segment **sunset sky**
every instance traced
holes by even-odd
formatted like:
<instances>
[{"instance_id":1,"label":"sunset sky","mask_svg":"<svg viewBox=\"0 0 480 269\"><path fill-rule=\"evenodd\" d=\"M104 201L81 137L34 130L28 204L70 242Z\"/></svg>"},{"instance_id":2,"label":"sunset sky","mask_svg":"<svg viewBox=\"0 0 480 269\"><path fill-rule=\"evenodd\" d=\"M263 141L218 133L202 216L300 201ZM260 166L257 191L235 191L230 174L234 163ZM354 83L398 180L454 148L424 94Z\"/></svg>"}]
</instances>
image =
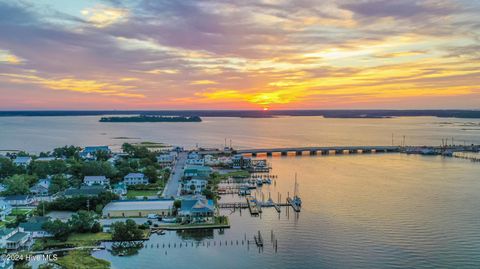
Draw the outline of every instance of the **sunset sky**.
<instances>
[{"instance_id":1,"label":"sunset sky","mask_svg":"<svg viewBox=\"0 0 480 269\"><path fill-rule=\"evenodd\" d=\"M136 1L88 1L42 0L22 1L0 0L0 110L26 109L324 109L379 108L480 108L480 1L473 0L457 1L386 0L290 1L275 0L175 1L152 0Z\"/></svg>"}]
</instances>

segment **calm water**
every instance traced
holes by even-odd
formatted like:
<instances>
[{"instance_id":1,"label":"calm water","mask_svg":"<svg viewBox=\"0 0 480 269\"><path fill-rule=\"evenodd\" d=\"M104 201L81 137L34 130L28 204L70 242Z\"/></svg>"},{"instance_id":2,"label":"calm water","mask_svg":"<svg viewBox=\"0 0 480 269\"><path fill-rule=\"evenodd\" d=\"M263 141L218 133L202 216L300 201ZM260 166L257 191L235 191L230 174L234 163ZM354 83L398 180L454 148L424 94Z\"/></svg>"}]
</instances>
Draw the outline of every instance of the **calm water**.
<instances>
[{"instance_id":1,"label":"calm water","mask_svg":"<svg viewBox=\"0 0 480 269\"><path fill-rule=\"evenodd\" d=\"M127 257L112 256L108 251L95 252L95 256L112 261L112 268L245 268L249 267L268 268L480 268L480 164L458 159L394 154L372 154L366 155L275 157L269 159L278 178L275 185L264 186L261 191L266 198L270 194L275 200L279 192L284 197L293 191L295 171L297 175L304 205L299 215L285 209L279 214L273 209L265 209L261 217L250 217L246 211L238 212L223 211L230 217L232 227L223 232L183 233L170 232L162 236L153 236L144 248L136 255ZM62 117L58 118L0 118L0 148L39 151L66 144L88 145L93 144L107 144L117 146L126 141L114 137L125 137L190 146L222 146L225 137L233 139L233 144L242 147L289 146L296 145L391 145L391 133L395 134L395 144L399 144L404 134L407 144L439 145L442 138L454 136L457 143L480 143L478 120L439 119L435 118L359 119L286 118L264 119L208 118L203 123L159 124L113 124L97 123L98 117ZM251 240L258 231L262 232L266 242L263 253L253 246L247 247L244 239ZM278 253L274 251L269 238L272 230L278 241ZM225 196L222 201L237 200L236 196Z\"/></svg>"}]
</instances>

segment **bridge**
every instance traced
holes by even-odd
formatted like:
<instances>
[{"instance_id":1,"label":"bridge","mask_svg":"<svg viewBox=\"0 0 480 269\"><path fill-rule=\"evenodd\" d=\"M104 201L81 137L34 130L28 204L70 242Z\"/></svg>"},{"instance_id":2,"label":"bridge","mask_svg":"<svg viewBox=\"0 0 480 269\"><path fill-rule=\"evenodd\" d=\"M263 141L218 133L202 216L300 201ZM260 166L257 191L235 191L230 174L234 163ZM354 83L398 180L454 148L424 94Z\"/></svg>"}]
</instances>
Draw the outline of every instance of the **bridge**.
<instances>
[{"instance_id":1,"label":"bridge","mask_svg":"<svg viewBox=\"0 0 480 269\"><path fill-rule=\"evenodd\" d=\"M303 154L315 155L319 154L323 155L334 154L339 154L370 153L381 153L400 152L403 148L399 146L329 146L324 146L322 147L300 147L278 148L249 149L242 149L236 150L232 153L241 154L249 154L253 156L264 154L270 156L277 154L284 156L291 154L298 156L305 155Z\"/></svg>"}]
</instances>

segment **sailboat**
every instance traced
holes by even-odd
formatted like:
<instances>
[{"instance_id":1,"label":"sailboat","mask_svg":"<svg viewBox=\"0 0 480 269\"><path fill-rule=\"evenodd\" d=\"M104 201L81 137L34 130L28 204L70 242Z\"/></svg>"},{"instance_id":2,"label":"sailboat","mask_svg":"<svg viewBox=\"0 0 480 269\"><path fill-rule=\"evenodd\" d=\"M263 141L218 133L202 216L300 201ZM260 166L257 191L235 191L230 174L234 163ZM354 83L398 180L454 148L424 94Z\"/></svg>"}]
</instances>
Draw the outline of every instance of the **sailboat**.
<instances>
[{"instance_id":1,"label":"sailboat","mask_svg":"<svg viewBox=\"0 0 480 269\"><path fill-rule=\"evenodd\" d=\"M301 207L302 203L300 196L299 198L298 187L297 179L297 175L295 172L295 178L294 195L292 201L292 203L299 207Z\"/></svg>"}]
</instances>

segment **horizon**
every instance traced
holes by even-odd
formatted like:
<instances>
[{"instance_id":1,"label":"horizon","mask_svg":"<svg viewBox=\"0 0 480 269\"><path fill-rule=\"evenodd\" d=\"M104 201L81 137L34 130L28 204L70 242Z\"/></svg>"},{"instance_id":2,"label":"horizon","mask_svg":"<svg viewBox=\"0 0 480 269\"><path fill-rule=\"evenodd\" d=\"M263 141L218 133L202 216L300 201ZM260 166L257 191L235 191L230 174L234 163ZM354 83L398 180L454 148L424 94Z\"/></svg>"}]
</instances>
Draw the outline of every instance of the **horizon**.
<instances>
[{"instance_id":1,"label":"horizon","mask_svg":"<svg viewBox=\"0 0 480 269\"><path fill-rule=\"evenodd\" d=\"M398 2L382 0L351 1L299 2L267 0L256 2L216 1L181 1L111 0L85 1L29 0L18 2L0 0L0 96L0 111L45 110L271 110L476 110L480 108L480 58L478 41L480 37L480 3L472 1L419 1L409 0Z\"/></svg>"}]
</instances>

